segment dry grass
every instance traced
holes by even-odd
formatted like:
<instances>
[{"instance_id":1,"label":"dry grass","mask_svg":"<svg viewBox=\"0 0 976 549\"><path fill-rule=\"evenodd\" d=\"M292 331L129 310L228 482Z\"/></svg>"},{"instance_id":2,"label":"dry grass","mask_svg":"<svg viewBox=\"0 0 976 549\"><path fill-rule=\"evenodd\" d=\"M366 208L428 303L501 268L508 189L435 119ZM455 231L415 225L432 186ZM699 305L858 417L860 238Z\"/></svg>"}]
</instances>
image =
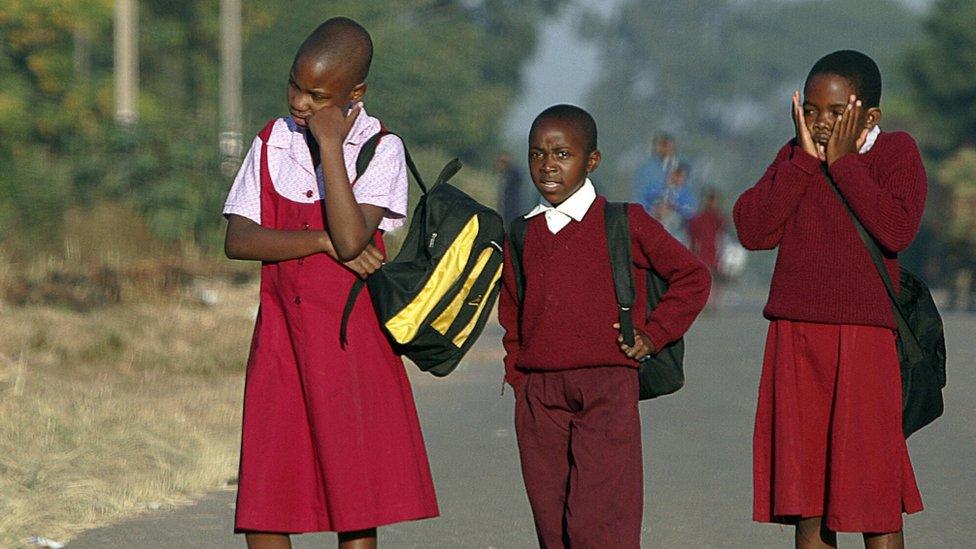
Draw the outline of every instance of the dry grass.
<instances>
[{"instance_id":1,"label":"dry grass","mask_svg":"<svg viewBox=\"0 0 976 549\"><path fill-rule=\"evenodd\" d=\"M198 491L218 487L236 474L243 371L257 295L255 285L234 288L226 285L211 288L221 299L209 308L188 297L167 302L109 306L88 314L38 307L0 309L0 547L13 547L32 534L63 540L79 532L156 506L181 503Z\"/></svg>"},{"instance_id":2,"label":"dry grass","mask_svg":"<svg viewBox=\"0 0 976 549\"><path fill-rule=\"evenodd\" d=\"M216 488L235 476L239 447L243 371L257 300L257 285L234 286L213 280L244 280L257 273L256 265L222 261L216 264L193 246L165 245L154 239L132 207L118 203L73 210L66 215L63 253L41 256L0 249L0 547L15 547L33 534L63 541L84 530L116 521L158 506L181 504L200 491ZM494 176L467 168L452 182L484 203L495 203ZM430 182L447 159L429 151L419 151L418 159ZM387 236L390 255L396 253L406 228ZM418 194L411 190L411 210Z\"/></svg>"}]
</instances>

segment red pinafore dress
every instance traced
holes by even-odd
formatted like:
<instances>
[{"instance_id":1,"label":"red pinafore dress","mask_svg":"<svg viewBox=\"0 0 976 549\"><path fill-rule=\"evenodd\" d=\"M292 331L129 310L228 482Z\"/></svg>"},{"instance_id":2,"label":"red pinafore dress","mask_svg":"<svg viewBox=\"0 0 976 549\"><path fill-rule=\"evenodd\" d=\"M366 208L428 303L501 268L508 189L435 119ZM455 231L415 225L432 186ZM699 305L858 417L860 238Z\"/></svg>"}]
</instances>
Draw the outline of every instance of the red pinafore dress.
<instances>
[{"instance_id":1,"label":"red pinafore dress","mask_svg":"<svg viewBox=\"0 0 976 549\"><path fill-rule=\"evenodd\" d=\"M242 441L235 530L292 533L319 531L355 531L397 522L438 516L438 509L426 452L410 386L401 359L395 355L381 330L367 295L360 295L348 324L348 344L343 348L338 341L341 314L355 275L324 253L303 258L262 264L260 302L246 373ZM269 173L266 146L273 123L258 134L262 141L261 170L261 225L281 230L322 230L326 226L322 201L306 204L291 201L276 192ZM382 249L383 244L378 231L374 243Z\"/></svg>"}]
</instances>

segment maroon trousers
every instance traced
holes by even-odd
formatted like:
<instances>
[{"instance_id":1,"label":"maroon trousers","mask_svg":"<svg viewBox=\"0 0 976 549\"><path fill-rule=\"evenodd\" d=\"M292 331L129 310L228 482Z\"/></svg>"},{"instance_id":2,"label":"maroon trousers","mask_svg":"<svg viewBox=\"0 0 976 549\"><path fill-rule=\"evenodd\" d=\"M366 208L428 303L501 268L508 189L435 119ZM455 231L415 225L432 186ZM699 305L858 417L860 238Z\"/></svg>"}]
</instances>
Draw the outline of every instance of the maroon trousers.
<instances>
[{"instance_id":1,"label":"maroon trousers","mask_svg":"<svg viewBox=\"0 0 976 549\"><path fill-rule=\"evenodd\" d=\"M643 487L640 419L638 411L638 382L636 369L617 366L545 372L529 372L516 395L515 424L525 486L534 517L539 543L542 548L638 548L640 544Z\"/></svg>"}]
</instances>

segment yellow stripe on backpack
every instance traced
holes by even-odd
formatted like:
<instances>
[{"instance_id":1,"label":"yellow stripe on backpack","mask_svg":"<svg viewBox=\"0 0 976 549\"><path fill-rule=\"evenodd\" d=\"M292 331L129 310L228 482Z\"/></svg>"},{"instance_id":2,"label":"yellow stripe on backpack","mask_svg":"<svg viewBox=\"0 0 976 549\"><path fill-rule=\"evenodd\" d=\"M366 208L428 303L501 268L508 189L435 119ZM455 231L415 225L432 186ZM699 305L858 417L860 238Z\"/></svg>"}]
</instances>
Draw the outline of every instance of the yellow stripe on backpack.
<instances>
[{"instance_id":1,"label":"yellow stripe on backpack","mask_svg":"<svg viewBox=\"0 0 976 549\"><path fill-rule=\"evenodd\" d=\"M386 322L385 327L390 335L399 343L404 344L412 340L416 335L424 320L461 275L468 261L473 243L479 232L478 216L472 216L445 253L423 288L412 301Z\"/></svg>"},{"instance_id":2,"label":"yellow stripe on backpack","mask_svg":"<svg viewBox=\"0 0 976 549\"><path fill-rule=\"evenodd\" d=\"M482 251L462 287L451 302L431 325L437 331L441 334L446 336L450 327L468 298L472 287L483 271L493 253L498 253L495 249L489 247ZM460 343L454 341L455 345L460 347ZM474 319L477 320L477 314ZM463 342L464 338L460 340Z\"/></svg>"}]
</instances>

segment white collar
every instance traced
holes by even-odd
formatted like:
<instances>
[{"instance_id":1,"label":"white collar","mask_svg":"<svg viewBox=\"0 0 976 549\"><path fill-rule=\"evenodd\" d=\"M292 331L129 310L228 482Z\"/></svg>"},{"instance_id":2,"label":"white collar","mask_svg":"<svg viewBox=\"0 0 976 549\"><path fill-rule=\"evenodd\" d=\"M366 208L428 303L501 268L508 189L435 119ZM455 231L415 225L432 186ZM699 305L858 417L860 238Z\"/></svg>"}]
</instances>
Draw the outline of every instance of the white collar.
<instances>
[{"instance_id":1,"label":"white collar","mask_svg":"<svg viewBox=\"0 0 976 549\"><path fill-rule=\"evenodd\" d=\"M540 199L539 204L523 217L529 218L542 213L553 210L569 217L578 222L582 220L596 198L596 189L588 177L582 186L569 197L556 207L544 199Z\"/></svg>"},{"instance_id":2,"label":"white collar","mask_svg":"<svg viewBox=\"0 0 976 549\"><path fill-rule=\"evenodd\" d=\"M871 129L866 137L864 144L861 147L858 152L859 154L863 154L867 152L872 148L878 137L881 132L880 127L876 125Z\"/></svg>"}]
</instances>

